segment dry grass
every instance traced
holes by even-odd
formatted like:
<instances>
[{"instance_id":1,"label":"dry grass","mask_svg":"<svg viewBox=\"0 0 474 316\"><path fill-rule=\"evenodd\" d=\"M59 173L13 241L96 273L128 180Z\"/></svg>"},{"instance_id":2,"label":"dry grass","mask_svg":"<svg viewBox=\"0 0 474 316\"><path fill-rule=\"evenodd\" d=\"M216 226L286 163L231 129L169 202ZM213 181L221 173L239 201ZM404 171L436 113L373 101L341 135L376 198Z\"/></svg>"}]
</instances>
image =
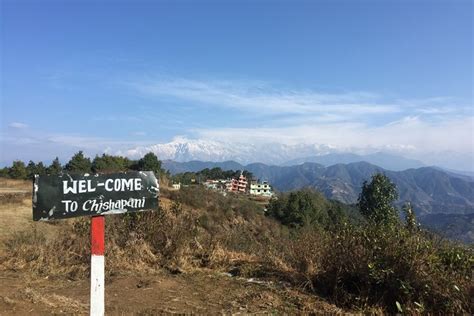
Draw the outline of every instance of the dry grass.
<instances>
[{"instance_id":1,"label":"dry grass","mask_svg":"<svg viewBox=\"0 0 474 316\"><path fill-rule=\"evenodd\" d=\"M13 232L21 230L27 229L31 226L32 222L32 212L31 199L18 197L14 199L9 199L8 201L0 200L0 240L4 240L9 236L11 236Z\"/></svg>"},{"instance_id":2,"label":"dry grass","mask_svg":"<svg viewBox=\"0 0 474 316\"><path fill-rule=\"evenodd\" d=\"M32 181L30 180L18 180L14 179L0 178L0 193L7 192L31 192L32 190Z\"/></svg>"},{"instance_id":3,"label":"dry grass","mask_svg":"<svg viewBox=\"0 0 474 316\"><path fill-rule=\"evenodd\" d=\"M286 283L290 286L326 297L338 305L370 312L396 312L395 301L399 301L406 312L468 313L472 307L468 305L473 257L465 248L457 248L449 244L442 244L420 233L411 234L401 228L392 232L349 225L331 231L313 228L292 231L265 216L257 204L234 197L227 197L197 188L164 194L172 199L162 196L160 211L111 216L106 219L107 276L135 272L151 273L163 269L178 273L207 269L226 272L239 276L264 278ZM62 221L57 225L37 223L34 228L19 229L27 220L20 215L16 225L17 231L5 243L5 255L0 260L1 267L37 276L51 275L72 279L87 276L89 264L89 218L84 218ZM25 203L16 214L27 214Z\"/></svg>"},{"instance_id":4,"label":"dry grass","mask_svg":"<svg viewBox=\"0 0 474 316\"><path fill-rule=\"evenodd\" d=\"M25 299L29 301L34 304L40 304L45 306L51 309L56 309L60 308L63 313L74 314L87 314L89 307L88 305L67 297L61 295L53 294L49 295L49 294L40 293L36 290L27 286L15 295L21 299Z\"/></svg>"}]
</instances>

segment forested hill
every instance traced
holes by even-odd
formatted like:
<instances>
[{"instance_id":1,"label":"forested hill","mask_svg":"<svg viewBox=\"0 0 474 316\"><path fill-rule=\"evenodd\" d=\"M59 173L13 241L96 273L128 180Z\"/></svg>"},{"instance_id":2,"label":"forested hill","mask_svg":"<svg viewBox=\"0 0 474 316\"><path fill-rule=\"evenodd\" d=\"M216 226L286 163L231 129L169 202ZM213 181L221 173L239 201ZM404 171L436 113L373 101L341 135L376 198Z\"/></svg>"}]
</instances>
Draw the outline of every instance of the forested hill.
<instances>
[{"instance_id":1,"label":"forested hill","mask_svg":"<svg viewBox=\"0 0 474 316\"><path fill-rule=\"evenodd\" d=\"M306 163L294 166L270 166L259 163L251 164L244 166L232 161L216 163L195 161L183 163L164 161L163 167L173 173L189 171L197 171L207 168L219 167L225 170L245 169L253 173L255 177L269 181L277 191L289 191L307 187L312 187L324 193L326 197L348 203L356 203L363 180L368 180L375 172L382 171L396 184L400 195L399 203L410 200L419 215L439 213L452 214L463 214L474 213L474 182L468 178L443 171L436 168L426 167L401 171L390 171L366 162L359 162L347 164L338 164L327 167L316 163Z\"/></svg>"}]
</instances>

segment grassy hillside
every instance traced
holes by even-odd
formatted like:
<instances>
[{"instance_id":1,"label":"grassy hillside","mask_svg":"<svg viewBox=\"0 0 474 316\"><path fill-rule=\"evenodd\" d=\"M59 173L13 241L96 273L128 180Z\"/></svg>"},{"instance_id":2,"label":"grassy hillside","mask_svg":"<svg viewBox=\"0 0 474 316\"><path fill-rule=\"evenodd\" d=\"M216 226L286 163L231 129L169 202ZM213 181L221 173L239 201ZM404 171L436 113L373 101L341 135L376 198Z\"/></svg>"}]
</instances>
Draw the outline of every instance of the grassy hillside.
<instances>
[{"instance_id":1,"label":"grassy hillside","mask_svg":"<svg viewBox=\"0 0 474 316\"><path fill-rule=\"evenodd\" d=\"M469 297L474 259L472 250L441 239L435 235L421 231L409 231L402 222L392 229L380 228L366 223L342 205L327 200L318 192L306 191L293 196L289 195L280 196L280 203L276 210L284 213L290 209L289 217L273 217L266 214L262 206L239 196L226 196L195 186L176 191L162 190L161 211L107 216L107 273L109 277L133 272L146 273L164 270L174 273L186 274L204 270L224 272L237 277L256 278L263 281L284 282L290 288L301 289L308 294L320 297L344 309L371 311L376 310L388 312L427 312L444 313L473 311ZM17 232L4 243L4 254L0 260L1 266L5 269L27 273L40 278L50 275L74 280L87 277L89 261L89 221L86 217L53 223L35 223L36 229ZM55 234L46 234L44 227L54 226ZM304 210L302 218L298 210ZM282 218L290 219L283 223Z\"/></svg>"}]
</instances>

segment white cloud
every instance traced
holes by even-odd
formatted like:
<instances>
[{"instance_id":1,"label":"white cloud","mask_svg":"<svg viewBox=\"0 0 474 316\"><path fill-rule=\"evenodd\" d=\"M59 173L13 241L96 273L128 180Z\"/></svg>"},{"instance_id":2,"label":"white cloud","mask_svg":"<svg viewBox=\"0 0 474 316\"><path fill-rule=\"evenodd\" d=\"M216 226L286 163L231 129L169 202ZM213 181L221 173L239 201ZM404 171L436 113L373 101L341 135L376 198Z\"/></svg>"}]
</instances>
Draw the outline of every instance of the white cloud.
<instances>
[{"instance_id":1,"label":"white cloud","mask_svg":"<svg viewBox=\"0 0 474 316\"><path fill-rule=\"evenodd\" d=\"M296 114L300 115L317 114L337 114L344 113L346 117L367 114L395 113L401 111L397 105L378 102L378 97L374 94L359 92L342 93L336 94L322 93L306 90L277 89L267 84L260 82L222 81L201 81L182 79L172 79L138 82L128 83L133 89L146 96L169 97L197 103L234 109L259 114Z\"/></svg>"},{"instance_id":2,"label":"white cloud","mask_svg":"<svg viewBox=\"0 0 474 316\"><path fill-rule=\"evenodd\" d=\"M264 128L236 128L202 129L195 130L199 138L212 139L221 141L274 142L279 142L291 144L306 143L328 144L344 150L357 149L385 149L406 154L428 152L451 151L469 153L474 157L474 116L464 118L439 122L424 121L418 117L408 117L380 126L369 126L363 123L350 122L346 123L334 123Z\"/></svg>"},{"instance_id":3,"label":"white cloud","mask_svg":"<svg viewBox=\"0 0 474 316\"><path fill-rule=\"evenodd\" d=\"M28 128L28 125L24 123L18 122L13 122L9 124L8 127L16 129L23 129Z\"/></svg>"}]
</instances>

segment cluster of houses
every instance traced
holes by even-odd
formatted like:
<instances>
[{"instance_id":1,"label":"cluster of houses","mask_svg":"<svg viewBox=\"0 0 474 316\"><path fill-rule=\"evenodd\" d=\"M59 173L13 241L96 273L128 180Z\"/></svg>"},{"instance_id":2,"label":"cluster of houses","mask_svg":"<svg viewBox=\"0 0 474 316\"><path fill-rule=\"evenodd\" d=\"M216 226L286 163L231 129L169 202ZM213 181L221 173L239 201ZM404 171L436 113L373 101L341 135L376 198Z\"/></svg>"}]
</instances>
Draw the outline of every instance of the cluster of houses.
<instances>
[{"instance_id":1,"label":"cluster of houses","mask_svg":"<svg viewBox=\"0 0 474 316\"><path fill-rule=\"evenodd\" d=\"M231 192L241 194L249 194L255 196L266 197L271 198L274 194L270 185L266 180L262 182L255 180L251 180L250 183L242 173L238 178L226 179L208 180L202 183L206 188L224 193ZM180 184L173 184L173 189L180 189Z\"/></svg>"},{"instance_id":2,"label":"cluster of houses","mask_svg":"<svg viewBox=\"0 0 474 316\"><path fill-rule=\"evenodd\" d=\"M207 188L223 192L232 192L237 193L255 195L253 196L271 197L273 196L273 192L270 184L266 181L260 182L256 180L251 180L250 183L242 173L239 178L235 178L231 179L208 180L203 183Z\"/></svg>"}]
</instances>

